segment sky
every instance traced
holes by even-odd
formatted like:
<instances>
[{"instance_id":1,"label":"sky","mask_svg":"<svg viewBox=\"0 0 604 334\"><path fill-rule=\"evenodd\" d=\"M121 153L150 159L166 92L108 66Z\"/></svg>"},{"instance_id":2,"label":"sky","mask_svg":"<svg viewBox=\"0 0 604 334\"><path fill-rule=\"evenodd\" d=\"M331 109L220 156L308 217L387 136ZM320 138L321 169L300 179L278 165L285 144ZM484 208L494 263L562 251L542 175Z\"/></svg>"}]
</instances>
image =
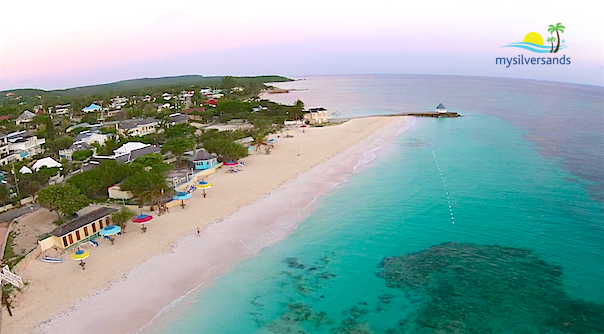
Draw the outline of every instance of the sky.
<instances>
[{"instance_id":1,"label":"sky","mask_svg":"<svg viewBox=\"0 0 604 334\"><path fill-rule=\"evenodd\" d=\"M41 1L21 0L3 4L0 26L0 90L19 88L55 89L112 82L126 79L193 74L206 75L259 75L274 74L296 78L310 75L351 74L436 74L523 78L587 84L604 86L604 30L600 22L604 6L602 2L562 1L537 2L525 1L464 2L460 1L347 1L311 0L301 1L239 0L223 1L186 0L159 3L138 1ZM521 40L528 32L538 32L545 39L551 36L546 28L560 22L567 28L561 36L568 47L553 56L571 58L571 65L496 65L496 57L549 57L553 55L500 47Z\"/></svg>"}]
</instances>

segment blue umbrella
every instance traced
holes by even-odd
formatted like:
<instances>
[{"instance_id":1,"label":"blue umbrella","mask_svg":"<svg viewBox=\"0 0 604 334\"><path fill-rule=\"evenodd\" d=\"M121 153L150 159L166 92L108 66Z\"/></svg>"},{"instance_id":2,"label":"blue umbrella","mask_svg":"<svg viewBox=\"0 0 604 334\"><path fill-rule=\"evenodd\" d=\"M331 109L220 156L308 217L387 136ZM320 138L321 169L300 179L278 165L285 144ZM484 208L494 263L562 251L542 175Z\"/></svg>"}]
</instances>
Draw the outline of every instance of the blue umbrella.
<instances>
[{"instance_id":1,"label":"blue umbrella","mask_svg":"<svg viewBox=\"0 0 604 334\"><path fill-rule=\"evenodd\" d=\"M121 228L120 226L112 225L107 225L107 226L100 230L99 233L102 236L108 236L115 235L121 232Z\"/></svg>"},{"instance_id":2,"label":"blue umbrella","mask_svg":"<svg viewBox=\"0 0 604 334\"><path fill-rule=\"evenodd\" d=\"M192 196L193 195L182 192L178 192L176 196L173 197L173 200L187 200L191 198Z\"/></svg>"},{"instance_id":3,"label":"blue umbrella","mask_svg":"<svg viewBox=\"0 0 604 334\"><path fill-rule=\"evenodd\" d=\"M278 141L275 139L271 139L267 141L269 142L267 143L270 143L272 144Z\"/></svg>"}]
</instances>

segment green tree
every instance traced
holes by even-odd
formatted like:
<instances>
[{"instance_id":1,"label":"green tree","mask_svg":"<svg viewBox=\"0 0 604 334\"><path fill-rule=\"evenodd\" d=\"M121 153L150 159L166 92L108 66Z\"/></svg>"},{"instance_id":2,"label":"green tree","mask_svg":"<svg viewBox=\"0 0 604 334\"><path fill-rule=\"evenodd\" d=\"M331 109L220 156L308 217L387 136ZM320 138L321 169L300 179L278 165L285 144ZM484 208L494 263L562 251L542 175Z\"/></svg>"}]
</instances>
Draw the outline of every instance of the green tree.
<instances>
[{"instance_id":1,"label":"green tree","mask_svg":"<svg viewBox=\"0 0 604 334\"><path fill-rule=\"evenodd\" d=\"M91 199L105 199L108 197L107 188L121 182L127 177L132 174L133 169L131 166L111 160L106 161L102 161L98 167L75 175L69 178L67 182L72 184L78 188L83 193Z\"/></svg>"},{"instance_id":2,"label":"green tree","mask_svg":"<svg viewBox=\"0 0 604 334\"><path fill-rule=\"evenodd\" d=\"M303 118L304 114L304 109L305 105L304 104L301 100L297 100L294 105L294 106L289 114L290 118L293 120L297 120Z\"/></svg>"},{"instance_id":3,"label":"green tree","mask_svg":"<svg viewBox=\"0 0 604 334\"><path fill-rule=\"evenodd\" d=\"M169 188L164 173L152 170L148 171L140 171L126 178L120 185L121 190L130 191L141 201L141 204L148 204L155 205L163 194L169 192Z\"/></svg>"},{"instance_id":4,"label":"green tree","mask_svg":"<svg viewBox=\"0 0 604 334\"><path fill-rule=\"evenodd\" d=\"M47 149L51 151L52 153L57 154L59 150L62 150L68 148L74 143L74 139L72 137L66 136L62 136L62 137L51 140L50 138L46 144Z\"/></svg>"},{"instance_id":5,"label":"green tree","mask_svg":"<svg viewBox=\"0 0 604 334\"><path fill-rule=\"evenodd\" d=\"M38 191L48 183L49 175L45 174L38 173L34 171L33 173L27 174L23 174L19 175L18 179L19 185L18 183L20 195L22 197L32 196L35 195Z\"/></svg>"},{"instance_id":6,"label":"green tree","mask_svg":"<svg viewBox=\"0 0 604 334\"><path fill-rule=\"evenodd\" d=\"M549 37L548 39L547 37L547 42L551 42L552 43L552 47L550 51L550 53L553 53L553 42L557 41L556 40L556 38L554 37Z\"/></svg>"},{"instance_id":7,"label":"green tree","mask_svg":"<svg viewBox=\"0 0 604 334\"><path fill-rule=\"evenodd\" d=\"M222 158L223 161L233 161L238 160L248 155L248 149L241 145L237 143L232 140L219 138L213 138L204 142L204 147L208 152L215 153Z\"/></svg>"},{"instance_id":8,"label":"green tree","mask_svg":"<svg viewBox=\"0 0 604 334\"><path fill-rule=\"evenodd\" d=\"M169 151L178 159L178 163L182 164L182 157L184 153L195 148L195 143L193 139L184 137L179 138L174 138L170 139L163 145L162 150L164 153Z\"/></svg>"},{"instance_id":9,"label":"green tree","mask_svg":"<svg viewBox=\"0 0 604 334\"><path fill-rule=\"evenodd\" d=\"M118 212L114 214L112 219L114 224L116 224L120 226L122 230L123 233L124 231L126 226L130 219L136 216L135 212L126 207L122 207Z\"/></svg>"},{"instance_id":10,"label":"green tree","mask_svg":"<svg viewBox=\"0 0 604 334\"><path fill-rule=\"evenodd\" d=\"M0 184L0 202L3 206L4 205L11 200L10 193L9 189L4 184Z\"/></svg>"},{"instance_id":11,"label":"green tree","mask_svg":"<svg viewBox=\"0 0 604 334\"><path fill-rule=\"evenodd\" d=\"M236 82L234 78L231 76L226 76L222 78L222 82L221 83L220 88L227 90L229 90L236 86Z\"/></svg>"},{"instance_id":12,"label":"green tree","mask_svg":"<svg viewBox=\"0 0 604 334\"><path fill-rule=\"evenodd\" d=\"M81 150L73 152L72 157L73 160L77 161L81 161L85 160L89 158L93 155L93 150L87 149L89 150Z\"/></svg>"},{"instance_id":13,"label":"green tree","mask_svg":"<svg viewBox=\"0 0 604 334\"><path fill-rule=\"evenodd\" d=\"M56 210L60 220L62 216L70 216L90 203L89 199L81 193L79 189L70 183L62 183L60 184L52 185L41 189L37 194L38 202L44 207L50 210Z\"/></svg>"},{"instance_id":14,"label":"green tree","mask_svg":"<svg viewBox=\"0 0 604 334\"><path fill-rule=\"evenodd\" d=\"M560 23L558 23L554 26L555 25L549 25L548 31L553 35L554 32L556 32L557 36L557 44L556 48L553 52L553 53L557 53L559 49L560 43L560 38L559 33L564 33L564 31L565 27Z\"/></svg>"},{"instance_id":15,"label":"green tree","mask_svg":"<svg viewBox=\"0 0 604 334\"><path fill-rule=\"evenodd\" d=\"M195 127L185 123L181 124L179 124L169 127L168 127L164 130L164 134L166 139L182 137L186 137L190 136L194 133L196 129Z\"/></svg>"},{"instance_id":16,"label":"green tree","mask_svg":"<svg viewBox=\"0 0 604 334\"><path fill-rule=\"evenodd\" d=\"M129 163L131 168L136 171L142 171L149 167L155 171L164 172L169 170L173 167L163 162L163 158L161 154L157 153L147 154L137 158L133 162Z\"/></svg>"}]
</instances>

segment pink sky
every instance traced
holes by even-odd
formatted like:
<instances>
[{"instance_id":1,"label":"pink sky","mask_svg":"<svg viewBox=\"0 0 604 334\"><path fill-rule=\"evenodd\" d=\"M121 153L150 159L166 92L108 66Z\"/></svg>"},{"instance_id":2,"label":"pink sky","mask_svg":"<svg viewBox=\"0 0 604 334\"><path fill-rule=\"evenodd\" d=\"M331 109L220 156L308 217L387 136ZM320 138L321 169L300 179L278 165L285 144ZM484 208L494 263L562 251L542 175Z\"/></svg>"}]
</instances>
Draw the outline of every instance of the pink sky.
<instances>
[{"instance_id":1,"label":"pink sky","mask_svg":"<svg viewBox=\"0 0 604 334\"><path fill-rule=\"evenodd\" d=\"M3 13L17 13L0 22L0 89L31 87L47 89L63 88L135 78L190 74L213 75L247 75L278 74L289 76L328 74L368 74L375 73L412 74L449 74L528 78L604 85L604 30L599 27L598 11L579 11L572 8L587 8L575 2L531 6L524 1L488 4L422 2L414 4L388 1L350 2L305 1L292 3L285 1L184 1L175 3L169 7L151 4L140 5L112 0L92 5L82 1L14 2L4 5ZM572 65L551 67L525 66L507 68L495 65L495 57L543 56L516 49L500 49L501 45L521 41L526 33L535 31L548 38L547 25L562 22L567 28L563 36L569 48L556 55L572 57Z\"/></svg>"}]
</instances>

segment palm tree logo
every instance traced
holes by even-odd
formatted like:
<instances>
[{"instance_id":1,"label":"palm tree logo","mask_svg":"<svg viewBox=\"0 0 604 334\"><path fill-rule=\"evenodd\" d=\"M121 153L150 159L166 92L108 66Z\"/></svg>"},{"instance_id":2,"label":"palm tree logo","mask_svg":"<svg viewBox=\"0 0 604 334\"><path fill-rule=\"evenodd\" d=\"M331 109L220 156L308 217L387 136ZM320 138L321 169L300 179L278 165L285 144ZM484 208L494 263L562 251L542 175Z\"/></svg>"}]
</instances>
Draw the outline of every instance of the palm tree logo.
<instances>
[{"instance_id":1,"label":"palm tree logo","mask_svg":"<svg viewBox=\"0 0 604 334\"><path fill-rule=\"evenodd\" d=\"M542 35L537 32L530 32L526 34L521 42L510 43L500 47L505 47L522 48L522 49L538 53L557 53L558 51L567 48L565 41L560 39L560 33L564 33L565 27L560 22L555 25L549 25L548 31L552 35L556 31L556 36L547 37L547 42L551 43L551 47L544 44L544 39ZM555 49L554 47L554 43L556 43Z\"/></svg>"},{"instance_id":2,"label":"palm tree logo","mask_svg":"<svg viewBox=\"0 0 604 334\"><path fill-rule=\"evenodd\" d=\"M564 33L564 31L565 27L560 23L558 23L554 26L555 25L549 25L548 32L549 32L553 35L554 32L556 32L557 36L557 44L556 48L553 52L553 53L557 53L559 49L560 43L560 38L559 33Z\"/></svg>"},{"instance_id":3,"label":"palm tree logo","mask_svg":"<svg viewBox=\"0 0 604 334\"><path fill-rule=\"evenodd\" d=\"M556 38L554 37L549 37L548 39L547 37L547 42L551 42L552 43L552 47L551 48L550 53L553 53L553 42L557 41L556 40Z\"/></svg>"}]
</instances>

